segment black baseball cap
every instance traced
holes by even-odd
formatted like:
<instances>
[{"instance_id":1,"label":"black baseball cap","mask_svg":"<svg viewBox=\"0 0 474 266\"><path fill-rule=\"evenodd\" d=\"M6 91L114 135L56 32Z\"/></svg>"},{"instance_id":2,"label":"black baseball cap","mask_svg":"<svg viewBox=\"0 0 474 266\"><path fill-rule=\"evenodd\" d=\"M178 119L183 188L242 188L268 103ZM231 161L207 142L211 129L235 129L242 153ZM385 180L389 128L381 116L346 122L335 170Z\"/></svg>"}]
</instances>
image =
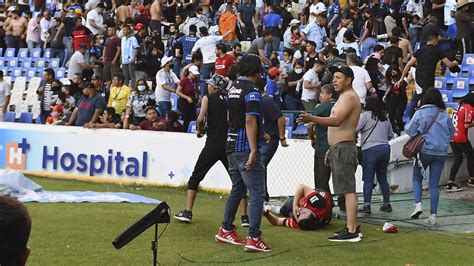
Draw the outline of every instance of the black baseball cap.
<instances>
[{"instance_id":1,"label":"black baseball cap","mask_svg":"<svg viewBox=\"0 0 474 266\"><path fill-rule=\"evenodd\" d=\"M353 81L354 79L354 74L351 68L345 65L341 65L339 66L333 66L329 67L329 69L333 74L337 72L339 72L343 73L346 77L350 77Z\"/></svg>"}]
</instances>

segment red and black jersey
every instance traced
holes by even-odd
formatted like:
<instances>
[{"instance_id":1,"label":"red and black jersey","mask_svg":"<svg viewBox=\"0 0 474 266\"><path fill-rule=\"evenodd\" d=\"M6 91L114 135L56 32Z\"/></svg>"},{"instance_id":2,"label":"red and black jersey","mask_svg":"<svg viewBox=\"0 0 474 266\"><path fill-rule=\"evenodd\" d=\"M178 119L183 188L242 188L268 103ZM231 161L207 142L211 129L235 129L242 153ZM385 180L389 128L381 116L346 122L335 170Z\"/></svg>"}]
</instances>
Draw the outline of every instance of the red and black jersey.
<instances>
[{"instance_id":1,"label":"red and black jersey","mask_svg":"<svg viewBox=\"0 0 474 266\"><path fill-rule=\"evenodd\" d=\"M81 44L85 44L87 48L87 49L91 48L90 35L92 34L90 30L86 27L82 25L79 26L73 29L72 33L73 41L74 51L77 51L79 49L79 45Z\"/></svg>"},{"instance_id":2,"label":"red and black jersey","mask_svg":"<svg viewBox=\"0 0 474 266\"><path fill-rule=\"evenodd\" d=\"M330 193L324 191L320 189L316 189L315 191L304 197L299 200L298 204L299 208L306 208L311 210L319 221L320 225L328 224L330 222L332 215L332 209L334 205ZM284 226L292 228L299 228L299 225L297 221L294 216L289 218L285 219Z\"/></svg>"}]
</instances>

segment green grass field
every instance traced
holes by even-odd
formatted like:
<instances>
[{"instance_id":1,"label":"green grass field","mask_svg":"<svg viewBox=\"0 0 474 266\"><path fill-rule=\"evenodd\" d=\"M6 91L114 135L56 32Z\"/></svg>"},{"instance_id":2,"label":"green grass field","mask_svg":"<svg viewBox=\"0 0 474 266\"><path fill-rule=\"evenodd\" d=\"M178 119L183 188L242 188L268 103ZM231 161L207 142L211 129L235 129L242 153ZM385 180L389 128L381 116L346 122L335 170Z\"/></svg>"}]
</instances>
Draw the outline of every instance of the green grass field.
<instances>
[{"instance_id":1,"label":"green grass field","mask_svg":"<svg viewBox=\"0 0 474 266\"><path fill-rule=\"evenodd\" d=\"M327 237L344 226L344 220L335 220L326 228L320 231L307 232L286 228L272 226L264 219L262 223L263 238L274 248L272 252L264 254L255 254L243 252L243 247L217 243L213 240L222 219L225 201L218 196L204 193L200 193L197 200L192 224L184 224L172 221L159 241L159 264L164 265L173 265L193 262L201 264L228 264L232 263L266 265L401 265L409 264L426 265L473 265L474 239L473 234L448 234L399 228L399 234L384 234L381 230L381 226L362 224L363 240L355 244L336 244L328 241ZM27 206L32 217L33 225L29 245L31 249L29 265L150 265L152 261L151 242L154 230L149 230L120 250L116 250L111 243L117 235L152 209L154 205L144 204L93 204L89 203L73 204L53 203L49 204L28 203ZM184 206L185 192L180 190L168 188L144 188L138 190L117 185L99 184L38 178L31 178L48 190L80 190L130 192L139 194L168 202L173 214ZM238 228L240 235L245 236L247 231L243 228ZM159 225L160 232L165 225Z\"/></svg>"}]
</instances>

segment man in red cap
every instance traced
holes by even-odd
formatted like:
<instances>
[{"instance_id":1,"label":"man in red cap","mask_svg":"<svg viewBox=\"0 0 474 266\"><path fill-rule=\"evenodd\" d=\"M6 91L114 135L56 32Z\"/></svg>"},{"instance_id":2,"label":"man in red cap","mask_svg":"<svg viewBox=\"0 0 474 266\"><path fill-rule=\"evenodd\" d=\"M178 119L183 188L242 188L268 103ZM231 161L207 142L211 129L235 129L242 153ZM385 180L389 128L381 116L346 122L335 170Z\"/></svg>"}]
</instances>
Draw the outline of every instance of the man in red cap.
<instances>
[{"instance_id":1,"label":"man in red cap","mask_svg":"<svg viewBox=\"0 0 474 266\"><path fill-rule=\"evenodd\" d=\"M151 18L150 18L149 14L146 13L146 7L143 5L139 5L138 8L139 14L134 18L133 22L135 25L142 24L147 28L149 27Z\"/></svg>"},{"instance_id":2,"label":"man in red cap","mask_svg":"<svg viewBox=\"0 0 474 266\"><path fill-rule=\"evenodd\" d=\"M266 95L267 95L273 99L276 105L280 108L281 108L281 98L279 90L277 86L277 85L281 72L278 67L273 67L269 69L267 78L267 82L265 90Z\"/></svg>"}]
</instances>

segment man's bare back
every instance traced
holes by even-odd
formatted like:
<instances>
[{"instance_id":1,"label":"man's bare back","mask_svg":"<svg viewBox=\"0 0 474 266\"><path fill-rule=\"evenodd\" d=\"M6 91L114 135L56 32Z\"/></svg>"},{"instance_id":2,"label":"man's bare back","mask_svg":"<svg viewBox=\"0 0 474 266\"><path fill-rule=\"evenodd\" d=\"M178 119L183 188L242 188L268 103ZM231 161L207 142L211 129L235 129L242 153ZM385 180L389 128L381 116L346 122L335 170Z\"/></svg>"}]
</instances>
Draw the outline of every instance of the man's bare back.
<instances>
[{"instance_id":1,"label":"man's bare back","mask_svg":"<svg viewBox=\"0 0 474 266\"><path fill-rule=\"evenodd\" d=\"M411 48L410 50L411 46L410 41L404 38L400 38L399 47L400 48L402 49L403 58L403 62L405 65L408 61L408 53L413 54L413 50Z\"/></svg>"},{"instance_id":2,"label":"man's bare back","mask_svg":"<svg viewBox=\"0 0 474 266\"><path fill-rule=\"evenodd\" d=\"M151 16L151 20L161 21L162 20L161 9L159 1L157 1L155 0L151 6L150 11Z\"/></svg>"},{"instance_id":3,"label":"man's bare back","mask_svg":"<svg viewBox=\"0 0 474 266\"><path fill-rule=\"evenodd\" d=\"M117 15L118 21L124 23L127 17L130 17L130 9L129 7L125 5L122 5L118 7L116 11L117 13Z\"/></svg>"},{"instance_id":4,"label":"man's bare back","mask_svg":"<svg viewBox=\"0 0 474 266\"><path fill-rule=\"evenodd\" d=\"M332 109L330 118L336 115L345 115L347 116L339 127L328 127L328 142L330 146L332 146L340 142L347 141L354 141L356 128L359 120L361 108L359 97L354 90L350 88L341 93L338 100Z\"/></svg>"}]
</instances>

